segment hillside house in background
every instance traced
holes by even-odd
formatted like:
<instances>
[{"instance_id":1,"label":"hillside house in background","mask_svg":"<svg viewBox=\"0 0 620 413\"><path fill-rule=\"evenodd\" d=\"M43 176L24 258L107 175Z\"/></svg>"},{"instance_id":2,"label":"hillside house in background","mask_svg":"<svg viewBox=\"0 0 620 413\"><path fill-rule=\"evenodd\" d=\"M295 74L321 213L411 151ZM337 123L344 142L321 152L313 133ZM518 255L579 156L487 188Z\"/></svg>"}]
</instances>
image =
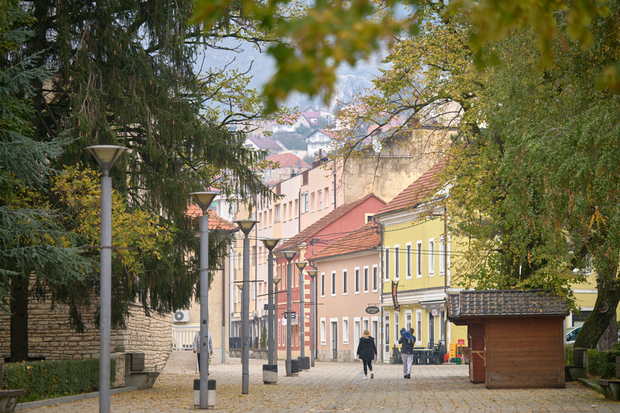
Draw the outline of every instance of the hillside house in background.
<instances>
[{"instance_id":1,"label":"hillside house in background","mask_svg":"<svg viewBox=\"0 0 620 413\"><path fill-rule=\"evenodd\" d=\"M268 184L274 184L290 178L293 176L298 175L311 168L311 166L293 153L288 152L286 153L276 154L268 156L265 160L278 163L278 167L266 169L263 174L263 181Z\"/></svg>"},{"instance_id":2,"label":"hillside house in background","mask_svg":"<svg viewBox=\"0 0 620 413\"><path fill-rule=\"evenodd\" d=\"M251 136L246 138L245 145L254 149L259 150L268 150L270 154L276 154L281 152L286 149L278 142L270 138L266 137L261 137Z\"/></svg>"}]
</instances>

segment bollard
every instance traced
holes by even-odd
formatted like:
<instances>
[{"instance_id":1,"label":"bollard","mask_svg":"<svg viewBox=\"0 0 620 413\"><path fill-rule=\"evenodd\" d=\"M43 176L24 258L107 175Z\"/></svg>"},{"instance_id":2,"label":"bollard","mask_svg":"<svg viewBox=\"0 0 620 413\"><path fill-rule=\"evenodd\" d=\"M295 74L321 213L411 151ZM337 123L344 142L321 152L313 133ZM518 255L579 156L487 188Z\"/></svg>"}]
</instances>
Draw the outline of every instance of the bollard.
<instances>
[{"instance_id":1,"label":"bollard","mask_svg":"<svg viewBox=\"0 0 620 413\"><path fill-rule=\"evenodd\" d=\"M214 408L216 401L216 379L208 379L207 400L207 408ZM193 400L194 408L200 408L200 380L195 378L194 383L194 387Z\"/></svg>"},{"instance_id":2,"label":"bollard","mask_svg":"<svg viewBox=\"0 0 620 413\"><path fill-rule=\"evenodd\" d=\"M278 372L277 364L263 364L263 380L264 384L277 384Z\"/></svg>"}]
</instances>

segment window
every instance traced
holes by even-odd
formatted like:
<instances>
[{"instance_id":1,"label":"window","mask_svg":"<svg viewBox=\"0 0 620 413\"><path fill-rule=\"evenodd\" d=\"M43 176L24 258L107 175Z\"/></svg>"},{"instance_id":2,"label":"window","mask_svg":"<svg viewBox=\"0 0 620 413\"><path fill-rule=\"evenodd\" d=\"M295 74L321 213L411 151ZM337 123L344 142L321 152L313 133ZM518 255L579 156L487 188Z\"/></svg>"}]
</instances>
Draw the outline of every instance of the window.
<instances>
[{"instance_id":1,"label":"window","mask_svg":"<svg viewBox=\"0 0 620 413\"><path fill-rule=\"evenodd\" d=\"M372 283L373 287L372 286L373 292L376 292L378 289L378 269L376 265L374 266L373 267L373 279Z\"/></svg>"},{"instance_id":2,"label":"window","mask_svg":"<svg viewBox=\"0 0 620 413\"><path fill-rule=\"evenodd\" d=\"M359 268L356 268L355 271L355 292L356 294L360 292L360 272Z\"/></svg>"},{"instance_id":3,"label":"window","mask_svg":"<svg viewBox=\"0 0 620 413\"><path fill-rule=\"evenodd\" d=\"M298 215L299 201L296 199L294 202L294 216L297 217Z\"/></svg>"},{"instance_id":4,"label":"window","mask_svg":"<svg viewBox=\"0 0 620 413\"><path fill-rule=\"evenodd\" d=\"M399 280L400 262L399 250L399 246L395 246L394 249L394 258L395 262L394 271L395 269L394 277L394 281L398 281Z\"/></svg>"},{"instance_id":5,"label":"window","mask_svg":"<svg viewBox=\"0 0 620 413\"><path fill-rule=\"evenodd\" d=\"M320 329L321 339L321 343L324 344L326 343L326 321L323 317L320 322Z\"/></svg>"},{"instance_id":6,"label":"window","mask_svg":"<svg viewBox=\"0 0 620 413\"><path fill-rule=\"evenodd\" d=\"M412 259L411 243L407 243L406 246L406 277L407 279L411 279L412 275Z\"/></svg>"},{"instance_id":7,"label":"window","mask_svg":"<svg viewBox=\"0 0 620 413\"><path fill-rule=\"evenodd\" d=\"M354 335L355 343L359 343L359 339L361 338L361 327L360 320L359 318L355 318L354 321Z\"/></svg>"},{"instance_id":8,"label":"window","mask_svg":"<svg viewBox=\"0 0 620 413\"><path fill-rule=\"evenodd\" d=\"M276 205L275 220L275 222L279 222L282 220L281 211L281 209L284 210L282 212L285 216L285 208L283 207L282 209L281 207L281 205ZM285 218L286 217L282 218L285 219Z\"/></svg>"},{"instance_id":9,"label":"window","mask_svg":"<svg viewBox=\"0 0 620 413\"><path fill-rule=\"evenodd\" d=\"M385 252L384 263L385 273L384 278L385 276L385 281L389 281L390 278L389 273L389 251L389 247L387 247L385 248Z\"/></svg>"},{"instance_id":10,"label":"window","mask_svg":"<svg viewBox=\"0 0 620 413\"><path fill-rule=\"evenodd\" d=\"M343 295L349 294L348 293L348 275L347 270L343 270Z\"/></svg>"},{"instance_id":11,"label":"window","mask_svg":"<svg viewBox=\"0 0 620 413\"><path fill-rule=\"evenodd\" d=\"M302 208L301 212L304 213L308 212L309 208L309 197L308 192L306 192L302 194L301 201L301 208Z\"/></svg>"},{"instance_id":12,"label":"window","mask_svg":"<svg viewBox=\"0 0 620 413\"><path fill-rule=\"evenodd\" d=\"M398 312L394 312L394 338L395 336L394 342L397 343L398 341L400 332L399 331L399 314Z\"/></svg>"},{"instance_id":13,"label":"window","mask_svg":"<svg viewBox=\"0 0 620 413\"><path fill-rule=\"evenodd\" d=\"M439 242L439 274L441 275L445 275L446 252L445 243L443 237L440 237Z\"/></svg>"},{"instance_id":14,"label":"window","mask_svg":"<svg viewBox=\"0 0 620 413\"><path fill-rule=\"evenodd\" d=\"M429 261L428 264L429 268L428 273L429 271L429 277L434 275L434 239L429 239L429 248L428 257Z\"/></svg>"},{"instance_id":15,"label":"window","mask_svg":"<svg viewBox=\"0 0 620 413\"><path fill-rule=\"evenodd\" d=\"M289 203L289 211L288 218L289 220L293 219L293 213L294 215L293 208L293 203L291 200Z\"/></svg>"},{"instance_id":16,"label":"window","mask_svg":"<svg viewBox=\"0 0 620 413\"><path fill-rule=\"evenodd\" d=\"M363 279L364 292L368 292L369 288L369 269L368 267L364 267L364 281Z\"/></svg>"},{"instance_id":17,"label":"window","mask_svg":"<svg viewBox=\"0 0 620 413\"><path fill-rule=\"evenodd\" d=\"M343 318L343 344L348 344L349 341L348 318Z\"/></svg>"},{"instance_id":18,"label":"window","mask_svg":"<svg viewBox=\"0 0 620 413\"><path fill-rule=\"evenodd\" d=\"M422 276L422 242L418 240L417 245L417 278L421 278Z\"/></svg>"},{"instance_id":19,"label":"window","mask_svg":"<svg viewBox=\"0 0 620 413\"><path fill-rule=\"evenodd\" d=\"M318 208L319 210L323 208L323 203L322 192L320 189L318 192L318 201L319 205Z\"/></svg>"},{"instance_id":20,"label":"window","mask_svg":"<svg viewBox=\"0 0 620 413\"><path fill-rule=\"evenodd\" d=\"M325 275L323 272L321 275L321 297L324 297L325 295Z\"/></svg>"},{"instance_id":21,"label":"window","mask_svg":"<svg viewBox=\"0 0 620 413\"><path fill-rule=\"evenodd\" d=\"M336 272L332 272L331 277L331 295L334 296L336 295Z\"/></svg>"},{"instance_id":22,"label":"window","mask_svg":"<svg viewBox=\"0 0 620 413\"><path fill-rule=\"evenodd\" d=\"M269 213L268 224L270 227L273 223L273 209L269 209Z\"/></svg>"},{"instance_id":23,"label":"window","mask_svg":"<svg viewBox=\"0 0 620 413\"><path fill-rule=\"evenodd\" d=\"M324 189L324 201L325 207L329 207L329 188L327 187L325 188Z\"/></svg>"},{"instance_id":24,"label":"window","mask_svg":"<svg viewBox=\"0 0 620 413\"><path fill-rule=\"evenodd\" d=\"M315 197L316 197L314 191L311 195L310 202L311 211L315 211L316 210Z\"/></svg>"},{"instance_id":25,"label":"window","mask_svg":"<svg viewBox=\"0 0 620 413\"><path fill-rule=\"evenodd\" d=\"M408 331L412 326L412 311L410 310L406 310L405 313L405 318L406 316L405 323L405 327Z\"/></svg>"},{"instance_id":26,"label":"window","mask_svg":"<svg viewBox=\"0 0 620 413\"><path fill-rule=\"evenodd\" d=\"M422 341L422 315L421 310L416 310L416 326L417 326L415 330L416 342L419 343Z\"/></svg>"}]
</instances>

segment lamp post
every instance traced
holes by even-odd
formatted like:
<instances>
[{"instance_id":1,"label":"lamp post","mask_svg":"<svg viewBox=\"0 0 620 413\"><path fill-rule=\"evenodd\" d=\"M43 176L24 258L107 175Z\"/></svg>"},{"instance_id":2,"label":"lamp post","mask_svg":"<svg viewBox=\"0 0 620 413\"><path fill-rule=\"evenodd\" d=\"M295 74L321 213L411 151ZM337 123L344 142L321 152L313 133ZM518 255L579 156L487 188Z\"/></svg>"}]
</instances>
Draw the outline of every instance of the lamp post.
<instances>
[{"instance_id":1,"label":"lamp post","mask_svg":"<svg viewBox=\"0 0 620 413\"><path fill-rule=\"evenodd\" d=\"M100 413L108 413L110 409L110 372L111 318L111 260L112 238L112 180L108 173L119 156L128 148L114 145L99 145L83 148L92 154L102 168L104 172L101 182L101 241L100 264L100 360L99 389L100 393L99 408Z\"/></svg>"},{"instance_id":2,"label":"lamp post","mask_svg":"<svg viewBox=\"0 0 620 413\"><path fill-rule=\"evenodd\" d=\"M268 345L269 343L268 360L268 364L274 364L275 354L275 346L274 348L275 341L273 337L275 329L274 328L273 287L273 250L278 243L280 239L264 239L262 242L269 252L268 257Z\"/></svg>"},{"instance_id":3,"label":"lamp post","mask_svg":"<svg viewBox=\"0 0 620 413\"><path fill-rule=\"evenodd\" d=\"M208 301L209 279L209 238L208 217L207 212L209 207L219 192L194 192L189 194L202 210L200 226L200 347L199 351L203 356L199 358L200 384L200 409L208 409L208 365L209 359L208 326Z\"/></svg>"},{"instance_id":4,"label":"lamp post","mask_svg":"<svg viewBox=\"0 0 620 413\"><path fill-rule=\"evenodd\" d=\"M314 345L315 341L315 330L314 328L316 317L315 287L314 282L316 276L318 272L316 269L306 270L311 280L310 291L311 295L310 297L311 301L310 322L310 349L311 355L310 359L311 363L311 367L314 367L315 353Z\"/></svg>"},{"instance_id":5,"label":"lamp post","mask_svg":"<svg viewBox=\"0 0 620 413\"><path fill-rule=\"evenodd\" d=\"M291 298L292 292L291 288L292 268L291 262L296 255L296 251L283 251L284 256L288 262L287 269L287 308L286 312L287 324L287 356L285 365L286 371L286 376L292 376L291 343Z\"/></svg>"},{"instance_id":6,"label":"lamp post","mask_svg":"<svg viewBox=\"0 0 620 413\"><path fill-rule=\"evenodd\" d=\"M300 319L299 323L300 333L300 364L306 369L305 358L305 318L304 297L304 293L305 281L303 271L306 266L309 263L305 261L299 261L295 263L300 271L300 288ZM309 368L309 362L307 367Z\"/></svg>"},{"instance_id":7,"label":"lamp post","mask_svg":"<svg viewBox=\"0 0 620 413\"><path fill-rule=\"evenodd\" d=\"M273 277L273 282L275 286L275 297L274 302L275 300L274 308L275 306L275 311L273 323L273 328L274 334L273 338L274 346L273 345L274 351L274 361L277 365L277 345L278 339L277 334L278 328L277 330L278 312L278 285L281 280L281 277Z\"/></svg>"},{"instance_id":8,"label":"lamp post","mask_svg":"<svg viewBox=\"0 0 620 413\"><path fill-rule=\"evenodd\" d=\"M244 234L243 249L243 278L242 301L242 324L243 328L242 337L242 394L248 394L249 388L249 354L250 342L249 319L249 261L249 250L250 248L248 235L257 222L254 220L239 220L235 222Z\"/></svg>"}]
</instances>

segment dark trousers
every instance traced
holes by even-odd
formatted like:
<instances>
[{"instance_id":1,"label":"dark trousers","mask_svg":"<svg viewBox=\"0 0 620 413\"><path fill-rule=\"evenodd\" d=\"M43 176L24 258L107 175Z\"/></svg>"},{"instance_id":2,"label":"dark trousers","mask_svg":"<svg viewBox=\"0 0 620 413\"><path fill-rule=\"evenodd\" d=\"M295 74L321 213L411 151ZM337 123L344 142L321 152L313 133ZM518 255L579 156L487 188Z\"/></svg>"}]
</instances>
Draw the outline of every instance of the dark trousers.
<instances>
[{"instance_id":1,"label":"dark trousers","mask_svg":"<svg viewBox=\"0 0 620 413\"><path fill-rule=\"evenodd\" d=\"M367 371L370 370L372 373L372 359L368 359L364 358L363 360L362 358L363 364L364 374L367 375Z\"/></svg>"}]
</instances>

